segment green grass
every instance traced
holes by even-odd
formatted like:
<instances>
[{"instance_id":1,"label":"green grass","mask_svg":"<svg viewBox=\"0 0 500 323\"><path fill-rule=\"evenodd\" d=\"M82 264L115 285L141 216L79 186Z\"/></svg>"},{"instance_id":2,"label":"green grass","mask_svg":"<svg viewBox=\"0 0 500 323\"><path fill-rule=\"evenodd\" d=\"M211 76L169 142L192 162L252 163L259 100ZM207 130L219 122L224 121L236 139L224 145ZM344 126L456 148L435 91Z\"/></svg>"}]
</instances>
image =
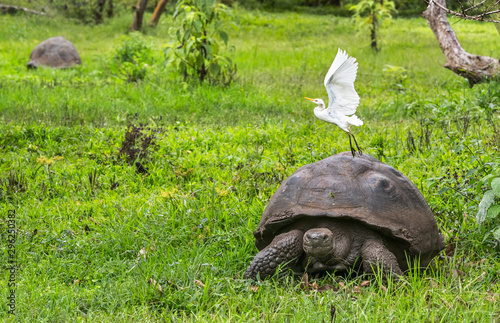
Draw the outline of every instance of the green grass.
<instances>
[{"instance_id":1,"label":"green grass","mask_svg":"<svg viewBox=\"0 0 500 323\"><path fill-rule=\"evenodd\" d=\"M132 20L126 13L100 26L81 25L69 20L38 17L2 16L0 27L0 194L1 263L7 260L6 210L16 210L18 230L17 317L6 317L6 301L0 301L0 313L10 321L64 322L177 321L210 322L214 321L329 322L331 305L336 306L338 322L494 322L500 320L499 244L489 232L498 226L498 218L478 226L474 219L481 196L470 183L492 171L488 163L498 162L499 135L493 131L498 121L499 84L483 84L470 89L464 80L442 67L444 59L424 19L397 19L383 31L382 51L377 55L370 50L367 35L357 35L350 19L297 13L271 13L237 10L238 29L230 29L231 56L238 66L238 81L228 88L181 83L163 65L161 47L169 41L170 18L164 17L157 30L146 29L146 39L155 50L155 61L143 82L126 84L111 69L113 57ZM256 251L252 234L269 199L281 181L301 166L348 149L348 138L334 126L320 122L312 115L313 106L302 97L327 97L321 82L339 46L360 61L356 88L362 99L357 115L366 122L354 132L365 151L403 172L420 188L434 212L447 243L456 243L454 257L438 260L427 272L412 271L399 283L384 283L372 277L323 277L309 280L339 288L322 293L300 289L300 282L287 276L256 283L240 278ZM82 56L83 66L67 70L25 70L31 49L43 39L60 34L73 42ZM149 175L140 174L118 154L132 113L139 115L133 124L146 123L155 131L157 150L151 149L145 162ZM498 57L500 50L497 33L493 25L459 22L452 25L468 52ZM0 275L0 286L7 286L8 274ZM387 65L398 66L402 72L387 71ZM7 290L0 287L0 299L7 299ZM370 286L360 287L363 280L370 280Z\"/></svg>"}]
</instances>

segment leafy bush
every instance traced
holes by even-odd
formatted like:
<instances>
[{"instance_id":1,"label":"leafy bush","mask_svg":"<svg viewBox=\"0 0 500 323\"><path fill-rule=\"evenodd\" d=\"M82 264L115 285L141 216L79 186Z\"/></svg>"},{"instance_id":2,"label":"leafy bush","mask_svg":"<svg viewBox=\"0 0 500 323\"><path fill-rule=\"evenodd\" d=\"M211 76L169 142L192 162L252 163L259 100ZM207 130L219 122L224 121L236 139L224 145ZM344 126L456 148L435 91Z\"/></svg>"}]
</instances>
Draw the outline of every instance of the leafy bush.
<instances>
[{"instance_id":1,"label":"leafy bush","mask_svg":"<svg viewBox=\"0 0 500 323\"><path fill-rule=\"evenodd\" d=\"M136 82L145 78L149 65L153 63L153 52L151 46L147 44L142 34L138 32L135 32L123 37L123 42L120 48L117 49L115 57L115 68L118 72L120 76L124 78L127 82Z\"/></svg>"},{"instance_id":2,"label":"leafy bush","mask_svg":"<svg viewBox=\"0 0 500 323\"><path fill-rule=\"evenodd\" d=\"M180 16L182 19L179 27L172 27L170 31L175 40L165 47L165 54L167 58L167 64L172 67L182 75L185 81L189 79L196 78L201 83L207 80L211 83L217 84L228 85L233 81L236 73L236 66L229 57L220 55L221 41L227 46L228 40L228 36L226 32L221 29L223 20L230 18L232 13L228 7L220 3L216 3L212 0L180 0L177 5L174 15L174 20Z\"/></svg>"}]
</instances>

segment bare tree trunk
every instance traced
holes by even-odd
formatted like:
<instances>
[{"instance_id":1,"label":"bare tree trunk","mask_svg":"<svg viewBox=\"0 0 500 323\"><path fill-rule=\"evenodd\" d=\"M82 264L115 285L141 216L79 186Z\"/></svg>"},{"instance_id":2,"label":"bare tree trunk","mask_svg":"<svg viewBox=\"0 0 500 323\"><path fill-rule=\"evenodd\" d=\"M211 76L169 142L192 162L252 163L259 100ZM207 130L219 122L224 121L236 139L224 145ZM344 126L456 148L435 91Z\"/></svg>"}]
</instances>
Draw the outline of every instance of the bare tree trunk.
<instances>
[{"instance_id":1,"label":"bare tree trunk","mask_svg":"<svg viewBox=\"0 0 500 323\"><path fill-rule=\"evenodd\" d=\"M447 63L443 66L449 69L459 75L468 79L470 88L476 83L486 82L492 79L500 80L500 61L494 58L485 56L474 55L467 52L462 48L456 36L447 19L445 10L439 7L446 7L446 0L431 0L426 11L423 14L434 33L441 49L446 58ZM439 3L436 6L435 2Z\"/></svg>"},{"instance_id":2,"label":"bare tree trunk","mask_svg":"<svg viewBox=\"0 0 500 323\"><path fill-rule=\"evenodd\" d=\"M106 0L97 0L97 6L94 13L95 17L95 23L98 24L102 23L103 19L103 13Z\"/></svg>"},{"instance_id":3,"label":"bare tree trunk","mask_svg":"<svg viewBox=\"0 0 500 323\"><path fill-rule=\"evenodd\" d=\"M131 28L132 31L139 31L142 29L142 25L144 12L145 11L148 0L138 0L137 6L133 9L135 10L134 15L134 19Z\"/></svg>"},{"instance_id":4,"label":"bare tree trunk","mask_svg":"<svg viewBox=\"0 0 500 323\"><path fill-rule=\"evenodd\" d=\"M112 18L114 15L114 13L113 0L108 0L107 16L108 18Z\"/></svg>"},{"instance_id":5,"label":"bare tree trunk","mask_svg":"<svg viewBox=\"0 0 500 323\"><path fill-rule=\"evenodd\" d=\"M157 5L155 9L152 17L149 24L152 26L156 26L157 25L161 15L165 9L166 6L168 2L168 0L160 0Z\"/></svg>"},{"instance_id":6,"label":"bare tree trunk","mask_svg":"<svg viewBox=\"0 0 500 323\"><path fill-rule=\"evenodd\" d=\"M377 45L377 36L376 34L378 26L378 22L375 13L372 13L372 18L371 35L371 48L375 50L377 53L379 50L379 49Z\"/></svg>"}]
</instances>

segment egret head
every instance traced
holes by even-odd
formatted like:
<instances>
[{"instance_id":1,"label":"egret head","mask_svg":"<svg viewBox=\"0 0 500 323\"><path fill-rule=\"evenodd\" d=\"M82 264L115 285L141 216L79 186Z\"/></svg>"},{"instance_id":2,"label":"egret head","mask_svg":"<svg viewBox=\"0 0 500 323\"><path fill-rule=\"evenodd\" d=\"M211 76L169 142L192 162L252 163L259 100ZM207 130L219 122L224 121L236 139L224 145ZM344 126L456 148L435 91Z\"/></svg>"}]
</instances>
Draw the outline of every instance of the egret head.
<instances>
[{"instance_id":1,"label":"egret head","mask_svg":"<svg viewBox=\"0 0 500 323\"><path fill-rule=\"evenodd\" d=\"M321 99L313 99L306 97L304 98L312 102L317 104L318 106L319 107L324 109L325 108L325 104L323 100Z\"/></svg>"}]
</instances>

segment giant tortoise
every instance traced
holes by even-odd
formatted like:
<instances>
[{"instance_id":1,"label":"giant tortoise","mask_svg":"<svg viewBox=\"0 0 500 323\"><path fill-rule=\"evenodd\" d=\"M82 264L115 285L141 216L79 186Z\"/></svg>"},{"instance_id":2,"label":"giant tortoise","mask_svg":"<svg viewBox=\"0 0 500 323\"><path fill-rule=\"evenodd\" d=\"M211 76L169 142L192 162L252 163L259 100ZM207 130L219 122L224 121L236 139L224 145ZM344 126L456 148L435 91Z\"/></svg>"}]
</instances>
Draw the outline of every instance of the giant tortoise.
<instances>
[{"instance_id":1,"label":"giant tortoise","mask_svg":"<svg viewBox=\"0 0 500 323\"><path fill-rule=\"evenodd\" d=\"M278 268L291 268L295 271L315 272L330 271L345 271L352 268L370 273L382 268L384 276L399 276L412 265L426 266L444 247L443 236L439 233L434 215L417 187L399 171L366 154L352 158L351 152L344 152L302 167L284 181L272 197L264 211L258 228L254 233L258 252L245 273L244 278L264 278L274 274Z\"/></svg>"},{"instance_id":2,"label":"giant tortoise","mask_svg":"<svg viewBox=\"0 0 500 323\"><path fill-rule=\"evenodd\" d=\"M47 39L34 48L30 56L30 60L27 64L28 68L35 68L42 65L54 68L67 68L81 63L81 59L74 45L69 41L62 37L58 36Z\"/></svg>"}]
</instances>

